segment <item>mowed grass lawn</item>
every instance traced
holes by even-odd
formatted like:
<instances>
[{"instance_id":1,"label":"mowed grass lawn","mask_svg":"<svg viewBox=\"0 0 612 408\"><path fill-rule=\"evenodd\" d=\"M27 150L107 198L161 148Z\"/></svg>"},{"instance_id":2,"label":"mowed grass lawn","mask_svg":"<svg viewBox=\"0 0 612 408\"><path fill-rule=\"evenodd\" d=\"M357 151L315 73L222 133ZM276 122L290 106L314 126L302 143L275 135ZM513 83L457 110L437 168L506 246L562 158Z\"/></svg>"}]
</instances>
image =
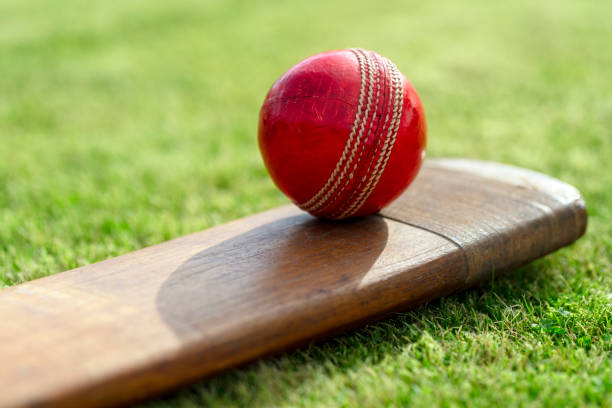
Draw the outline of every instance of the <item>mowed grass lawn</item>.
<instances>
[{"instance_id":1,"label":"mowed grass lawn","mask_svg":"<svg viewBox=\"0 0 612 408\"><path fill-rule=\"evenodd\" d=\"M428 157L460 156L505 162L545 172L579 187L589 207L589 230L579 242L487 285L424 306L326 342L254 364L205 381L151 403L151 407L240 406L577 406L612 406L612 6L608 0L527 2L319 1L81 1L3 0L0 4L0 285L9 286L135 250L287 202L268 178L257 149L256 132L259 105L272 82L295 62L318 51L356 46L373 49L392 59L419 91L426 110L429 132Z\"/></svg>"}]
</instances>

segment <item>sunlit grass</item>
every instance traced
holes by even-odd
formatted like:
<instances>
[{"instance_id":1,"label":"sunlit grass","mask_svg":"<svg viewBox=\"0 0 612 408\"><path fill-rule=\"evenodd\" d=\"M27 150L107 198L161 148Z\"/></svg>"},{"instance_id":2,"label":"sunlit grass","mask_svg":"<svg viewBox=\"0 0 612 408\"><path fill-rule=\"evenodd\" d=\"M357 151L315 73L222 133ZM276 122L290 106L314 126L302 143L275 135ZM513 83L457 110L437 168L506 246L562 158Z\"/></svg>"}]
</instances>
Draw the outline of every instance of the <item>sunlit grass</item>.
<instances>
[{"instance_id":1,"label":"sunlit grass","mask_svg":"<svg viewBox=\"0 0 612 408\"><path fill-rule=\"evenodd\" d=\"M281 73L303 57L328 49L356 46L373 49L392 59L417 88L425 105L429 132L428 157L458 156L500 161L539 170L576 185L586 198L590 213L588 234L576 244L483 287L436 302L335 339L219 376L152 403L156 406L496 406L559 406L612 405L612 188L612 24L612 9L607 1L537 2L465 2L343 1L339 2L143 1L104 2L5 0L0 5L0 285L8 286L138 249L287 202L268 179L256 147L257 110L268 88Z\"/></svg>"}]
</instances>

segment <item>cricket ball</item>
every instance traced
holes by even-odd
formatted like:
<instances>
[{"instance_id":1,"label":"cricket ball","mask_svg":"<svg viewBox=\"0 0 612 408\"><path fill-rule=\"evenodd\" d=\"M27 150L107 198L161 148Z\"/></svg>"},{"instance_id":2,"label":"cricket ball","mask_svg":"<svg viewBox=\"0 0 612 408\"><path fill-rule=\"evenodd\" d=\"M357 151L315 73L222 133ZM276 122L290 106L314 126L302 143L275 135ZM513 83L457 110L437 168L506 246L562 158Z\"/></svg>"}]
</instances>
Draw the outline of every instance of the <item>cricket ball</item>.
<instances>
[{"instance_id":1,"label":"cricket ball","mask_svg":"<svg viewBox=\"0 0 612 408\"><path fill-rule=\"evenodd\" d=\"M374 52L360 49L349 49L320 53L301 61L286 72L273 84L264 101L260 112L258 135L259 146L267 169L278 188L299 207L317 217L339 219L369 215L377 212L400 195L417 175L425 155L426 125L422 104L414 88L391 61Z\"/></svg>"}]
</instances>

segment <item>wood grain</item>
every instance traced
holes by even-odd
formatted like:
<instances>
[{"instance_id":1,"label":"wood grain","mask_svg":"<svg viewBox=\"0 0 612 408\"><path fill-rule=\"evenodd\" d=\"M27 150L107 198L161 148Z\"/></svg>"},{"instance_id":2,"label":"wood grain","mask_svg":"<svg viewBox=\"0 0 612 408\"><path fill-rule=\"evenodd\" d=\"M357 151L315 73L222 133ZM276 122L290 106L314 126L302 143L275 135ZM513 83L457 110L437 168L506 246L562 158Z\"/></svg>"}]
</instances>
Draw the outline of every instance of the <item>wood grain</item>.
<instances>
[{"instance_id":1,"label":"wood grain","mask_svg":"<svg viewBox=\"0 0 612 408\"><path fill-rule=\"evenodd\" d=\"M539 174L500 165L470 161L442 160L428 162L413 186L381 215L344 222L319 221L289 205L128 254L0 291L0 406L110 406L142 399L258 357L283 350L400 309L466 288L491 275L520 265L570 243L584 233L587 219L580 193L568 185Z\"/></svg>"},{"instance_id":2,"label":"wood grain","mask_svg":"<svg viewBox=\"0 0 612 408\"><path fill-rule=\"evenodd\" d=\"M468 283L477 283L488 279L497 271L505 271L519 266L573 242L585 232L587 219L585 202L576 189L558 180L536 172L505 165L461 159L431 160L413 185L397 200L380 213L384 216L434 232L451 240L464 251L469 271Z\"/></svg>"}]
</instances>

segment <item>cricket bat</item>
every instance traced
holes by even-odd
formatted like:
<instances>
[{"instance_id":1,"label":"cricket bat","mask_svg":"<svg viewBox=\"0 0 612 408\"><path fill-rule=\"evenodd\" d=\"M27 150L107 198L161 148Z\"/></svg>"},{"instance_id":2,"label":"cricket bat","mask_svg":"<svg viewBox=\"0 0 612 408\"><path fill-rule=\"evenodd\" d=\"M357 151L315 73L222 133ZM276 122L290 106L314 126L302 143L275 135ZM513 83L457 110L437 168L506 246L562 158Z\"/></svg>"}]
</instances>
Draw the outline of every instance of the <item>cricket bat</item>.
<instances>
[{"instance_id":1,"label":"cricket bat","mask_svg":"<svg viewBox=\"0 0 612 408\"><path fill-rule=\"evenodd\" d=\"M428 160L415 181L400 198L376 216L338 222L318 220L292 206L280 207L114 258L26 283L0 291L0 407L54 407L115 406L142 400L244 363L326 337L373 320L467 288L511 270L574 242L585 232L587 216L584 200L574 187L542 174L501 164L459 159Z\"/></svg>"}]
</instances>

